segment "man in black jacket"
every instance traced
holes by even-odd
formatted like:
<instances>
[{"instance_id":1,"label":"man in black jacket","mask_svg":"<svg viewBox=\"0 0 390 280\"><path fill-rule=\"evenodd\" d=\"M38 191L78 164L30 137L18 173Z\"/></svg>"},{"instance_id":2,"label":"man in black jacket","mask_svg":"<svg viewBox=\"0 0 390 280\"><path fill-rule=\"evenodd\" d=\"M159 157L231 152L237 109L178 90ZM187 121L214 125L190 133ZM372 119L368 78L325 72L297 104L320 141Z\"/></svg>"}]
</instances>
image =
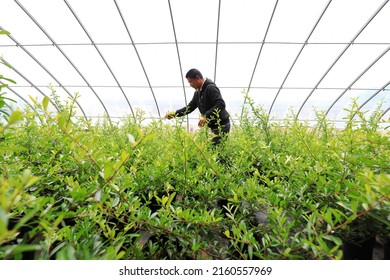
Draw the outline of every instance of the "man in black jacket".
<instances>
[{"instance_id":1,"label":"man in black jacket","mask_svg":"<svg viewBox=\"0 0 390 280\"><path fill-rule=\"evenodd\" d=\"M229 115L225 108L225 103L222 97L219 89L214 82L209 79L204 79L200 71L196 69L191 69L186 73L186 78L192 88L196 89L196 90L192 99L188 105L174 112L166 113L165 118L169 119L186 115L192 112L198 107L201 115L198 125L201 126L207 125L215 135L212 139L213 144L217 144L220 143L221 139L229 133L230 127Z\"/></svg>"}]
</instances>

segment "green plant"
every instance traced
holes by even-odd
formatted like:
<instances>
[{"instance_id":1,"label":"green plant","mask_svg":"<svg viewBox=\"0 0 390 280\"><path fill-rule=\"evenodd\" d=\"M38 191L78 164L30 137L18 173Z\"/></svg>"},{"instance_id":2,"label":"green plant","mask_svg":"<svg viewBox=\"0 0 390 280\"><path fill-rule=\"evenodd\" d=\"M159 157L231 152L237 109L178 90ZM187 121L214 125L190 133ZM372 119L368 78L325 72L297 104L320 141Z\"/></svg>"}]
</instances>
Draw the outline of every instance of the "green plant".
<instances>
[{"instance_id":1,"label":"green plant","mask_svg":"<svg viewBox=\"0 0 390 280\"><path fill-rule=\"evenodd\" d=\"M2 92L4 88L8 88L8 82L15 84L15 81L0 74L0 118L1 116L2 115L9 116L10 105L7 103L11 102L15 102L15 100L5 97L5 92ZM6 35L10 34L9 32L4 30L0 30L0 35ZM3 61L0 56L0 64L10 67L8 64Z\"/></svg>"},{"instance_id":2,"label":"green plant","mask_svg":"<svg viewBox=\"0 0 390 280\"><path fill-rule=\"evenodd\" d=\"M375 225L375 234L386 236L389 228L388 183L390 171L387 160L390 156L388 131L380 131L379 117L366 118L364 123L355 116L363 116L352 104L349 122L343 131L332 127L319 111L317 124L313 127L290 116L281 123L271 122L261 109L252 105L252 109L260 111L244 114L241 124L234 127L224 145L215 148L210 145L206 128L189 134L179 118L172 126L159 121L143 125L143 112L138 111L135 118L129 116L116 125L104 120L94 123L76 117L75 98L63 102L53 100L59 111L50 111L50 99L33 100L33 110L13 111L2 128L7 140L1 143L0 156L1 209L0 214L0 257L6 259L280 259L341 259L343 238L355 232L352 226L360 217Z\"/></svg>"}]
</instances>

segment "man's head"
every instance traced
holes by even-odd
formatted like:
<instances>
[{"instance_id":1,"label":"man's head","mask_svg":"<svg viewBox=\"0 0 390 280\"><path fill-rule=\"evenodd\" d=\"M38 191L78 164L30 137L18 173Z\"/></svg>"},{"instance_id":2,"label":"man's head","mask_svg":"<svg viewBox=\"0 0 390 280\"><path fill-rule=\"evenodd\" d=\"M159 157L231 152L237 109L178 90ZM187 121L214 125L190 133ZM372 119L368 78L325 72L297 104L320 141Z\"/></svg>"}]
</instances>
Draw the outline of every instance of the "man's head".
<instances>
[{"instance_id":1,"label":"man's head","mask_svg":"<svg viewBox=\"0 0 390 280\"><path fill-rule=\"evenodd\" d=\"M196 69L191 69L187 72L186 76L188 83L189 81L190 86L194 88L195 89L200 89L203 84L204 80L202 75L200 71Z\"/></svg>"}]
</instances>

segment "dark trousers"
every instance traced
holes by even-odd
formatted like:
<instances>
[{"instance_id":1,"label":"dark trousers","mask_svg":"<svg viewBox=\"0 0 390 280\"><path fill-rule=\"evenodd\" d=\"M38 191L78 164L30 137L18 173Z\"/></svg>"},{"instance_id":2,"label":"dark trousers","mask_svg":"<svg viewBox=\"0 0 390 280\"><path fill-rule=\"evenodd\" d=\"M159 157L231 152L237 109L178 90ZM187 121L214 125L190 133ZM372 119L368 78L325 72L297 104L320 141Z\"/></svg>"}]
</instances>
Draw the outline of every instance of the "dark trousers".
<instances>
[{"instance_id":1,"label":"dark trousers","mask_svg":"<svg viewBox=\"0 0 390 280\"><path fill-rule=\"evenodd\" d=\"M228 134L230 130L230 122L225 123L225 124L215 128L211 128L212 131L215 136L211 139L211 141L213 144L214 146L222 142L220 141L226 139Z\"/></svg>"}]
</instances>

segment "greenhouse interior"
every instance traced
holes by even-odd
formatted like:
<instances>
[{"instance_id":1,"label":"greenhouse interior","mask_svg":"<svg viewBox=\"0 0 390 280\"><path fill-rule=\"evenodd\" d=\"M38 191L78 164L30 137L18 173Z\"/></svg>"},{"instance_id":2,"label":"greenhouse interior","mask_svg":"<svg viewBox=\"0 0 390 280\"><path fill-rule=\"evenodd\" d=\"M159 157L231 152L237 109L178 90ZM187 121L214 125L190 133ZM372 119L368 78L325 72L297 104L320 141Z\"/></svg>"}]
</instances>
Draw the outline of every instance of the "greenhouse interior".
<instances>
[{"instance_id":1,"label":"greenhouse interior","mask_svg":"<svg viewBox=\"0 0 390 280\"><path fill-rule=\"evenodd\" d=\"M0 8L0 260L386 260L390 259L390 0L122 0L1 0Z\"/></svg>"}]
</instances>

